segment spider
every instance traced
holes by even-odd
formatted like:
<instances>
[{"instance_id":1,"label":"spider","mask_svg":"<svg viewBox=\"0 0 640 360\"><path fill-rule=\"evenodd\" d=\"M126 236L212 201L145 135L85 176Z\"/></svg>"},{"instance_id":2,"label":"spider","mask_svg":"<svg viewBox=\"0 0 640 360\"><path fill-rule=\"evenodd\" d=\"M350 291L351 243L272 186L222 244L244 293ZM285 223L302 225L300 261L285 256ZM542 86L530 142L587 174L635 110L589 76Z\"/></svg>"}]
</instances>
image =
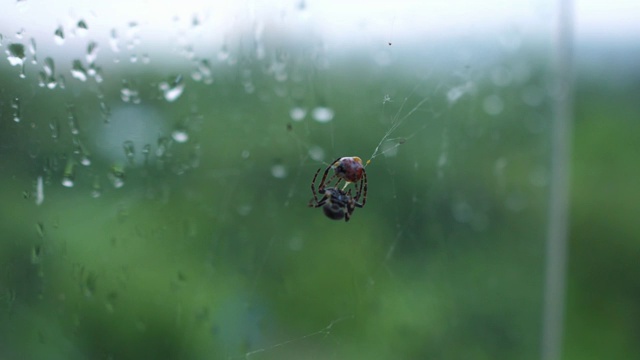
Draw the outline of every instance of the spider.
<instances>
[{"instance_id":1,"label":"spider","mask_svg":"<svg viewBox=\"0 0 640 360\"><path fill-rule=\"evenodd\" d=\"M311 186L313 197L310 201L309 206L314 208L323 207L324 214L331 219L335 220L339 220L343 218L348 222L356 207L361 208L366 204L367 188L367 177L361 159L357 157L344 157L337 159L326 168L316 192L315 183L318 175L322 169L317 170L312 181ZM351 188L346 193L344 190L349 183L359 181L359 186L356 184L356 196L351 196ZM339 183L343 180L347 181L345 185L342 189L338 188ZM328 173L333 168L335 173L327 180ZM333 186L326 186L332 182L334 178L338 178L335 182ZM318 194L322 195L319 201ZM362 195L362 203L359 202Z\"/></svg>"}]
</instances>

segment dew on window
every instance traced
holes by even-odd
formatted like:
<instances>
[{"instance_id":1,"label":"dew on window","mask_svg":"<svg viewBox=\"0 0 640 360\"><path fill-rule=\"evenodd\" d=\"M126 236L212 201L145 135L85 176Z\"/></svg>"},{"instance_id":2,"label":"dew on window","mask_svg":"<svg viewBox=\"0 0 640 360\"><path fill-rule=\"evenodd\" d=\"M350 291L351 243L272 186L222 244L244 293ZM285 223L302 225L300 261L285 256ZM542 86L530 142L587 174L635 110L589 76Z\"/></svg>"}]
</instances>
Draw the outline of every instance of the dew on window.
<instances>
[{"instance_id":1,"label":"dew on window","mask_svg":"<svg viewBox=\"0 0 640 360\"><path fill-rule=\"evenodd\" d=\"M71 75L75 78L83 82L87 80L87 72L80 60L74 60L73 63L71 70Z\"/></svg>"},{"instance_id":2,"label":"dew on window","mask_svg":"<svg viewBox=\"0 0 640 360\"><path fill-rule=\"evenodd\" d=\"M21 121L21 103L19 97L14 97L16 98L13 98L11 103L12 115L13 121L17 123Z\"/></svg>"},{"instance_id":3,"label":"dew on window","mask_svg":"<svg viewBox=\"0 0 640 360\"><path fill-rule=\"evenodd\" d=\"M59 26L54 32L54 42L59 45L63 45L65 41L65 35L62 26Z\"/></svg>"},{"instance_id":4,"label":"dew on window","mask_svg":"<svg viewBox=\"0 0 640 360\"><path fill-rule=\"evenodd\" d=\"M88 26L86 22L83 20L79 20L76 26L77 26L76 33L79 36L84 36L86 35L88 30Z\"/></svg>"},{"instance_id":5,"label":"dew on window","mask_svg":"<svg viewBox=\"0 0 640 360\"><path fill-rule=\"evenodd\" d=\"M87 46L86 56L85 56L87 63L91 64L94 63L97 58L97 54L99 49L99 46L97 42L93 41L91 41Z\"/></svg>"},{"instance_id":6,"label":"dew on window","mask_svg":"<svg viewBox=\"0 0 640 360\"><path fill-rule=\"evenodd\" d=\"M315 107L312 111L312 118L318 122L322 123L326 123L331 121L334 117L334 112L331 108L324 106L317 106L319 107Z\"/></svg>"},{"instance_id":7,"label":"dew on window","mask_svg":"<svg viewBox=\"0 0 640 360\"><path fill-rule=\"evenodd\" d=\"M471 82L466 82L466 83L455 87L450 89L447 93L447 99L450 105L451 105L455 103L464 95L470 92L474 89L474 84Z\"/></svg>"},{"instance_id":8,"label":"dew on window","mask_svg":"<svg viewBox=\"0 0 640 360\"><path fill-rule=\"evenodd\" d=\"M503 111L504 107L504 103L501 97L495 95L490 95L484 98L483 103L483 108L486 113L493 116L499 115Z\"/></svg>"},{"instance_id":9,"label":"dew on window","mask_svg":"<svg viewBox=\"0 0 640 360\"><path fill-rule=\"evenodd\" d=\"M185 86L182 75L179 75L167 82L161 82L158 86L163 93L165 100L172 102L178 99L182 94Z\"/></svg>"},{"instance_id":10,"label":"dew on window","mask_svg":"<svg viewBox=\"0 0 640 360\"><path fill-rule=\"evenodd\" d=\"M325 157L325 152L323 148L319 146L311 146L308 151L310 158L316 161L323 161Z\"/></svg>"},{"instance_id":11,"label":"dew on window","mask_svg":"<svg viewBox=\"0 0 640 360\"><path fill-rule=\"evenodd\" d=\"M72 158L68 158L65 166L63 176L61 182L64 187L70 188L74 186L75 182L75 162Z\"/></svg>"},{"instance_id":12,"label":"dew on window","mask_svg":"<svg viewBox=\"0 0 640 360\"><path fill-rule=\"evenodd\" d=\"M40 245L34 245L31 249L31 264L37 264L41 263L42 259L42 246Z\"/></svg>"},{"instance_id":13,"label":"dew on window","mask_svg":"<svg viewBox=\"0 0 640 360\"><path fill-rule=\"evenodd\" d=\"M12 43L7 46L6 54L7 52L7 59L12 66L23 66L25 59L25 50L23 44L16 43Z\"/></svg>"},{"instance_id":14,"label":"dew on window","mask_svg":"<svg viewBox=\"0 0 640 360\"><path fill-rule=\"evenodd\" d=\"M122 102L130 102L138 105L141 101L138 90L127 80L123 78L122 82L122 86L120 91L121 95Z\"/></svg>"},{"instance_id":15,"label":"dew on window","mask_svg":"<svg viewBox=\"0 0 640 360\"><path fill-rule=\"evenodd\" d=\"M271 168L271 175L276 178L281 179L286 178L288 173L286 167L282 164L274 164Z\"/></svg>"},{"instance_id":16,"label":"dew on window","mask_svg":"<svg viewBox=\"0 0 640 360\"><path fill-rule=\"evenodd\" d=\"M37 64L38 60L37 62L36 50L37 50L36 46L36 42L34 38L31 38L29 44L29 51L32 56L32 64Z\"/></svg>"},{"instance_id":17,"label":"dew on window","mask_svg":"<svg viewBox=\"0 0 640 360\"><path fill-rule=\"evenodd\" d=\"M196 69L191 73L191 76L194 81L201 81L206 84L210 84L213 83L213 78L211 66L207 59L199 60L196 65Z\"/></svg>"},{"instance_id":18,"label":"dew on window","mask_svg":"<svg viewBox=\"0 0 640 360\"><path fill-rule=\"evenodd\" d=\"M94 177L91 190L91 197L95 198L99 198L102 194L102 189L99 176L94 176Z\"/></svg>"},{"instance_id":19,"label":"dew on window","mask_svg":"<svg viewBox=\"0 0 640 360\"><path fill-rule=\"evenodd\" d=\"M189 137L189 136L186 130L182 128L179 128L172 131L172 138L178 143L184 143L188 141Z\"/></svg>"},{"instance_id":20,"label":"dew on window","mask_svg":"<svg viewBox=\"0 0 640 360\"><path fill-rule=\"evenodd\" d=\"M129 140L128 140L123 143L123 145L124 153L127 160L130 165L134 165L135 163L135 147L133 141Z\"/></svg>"},{"instance_id":21,"label":"dew on window","mask_svg":"<svg viewBox=\"0 0 640 360\"><path fill-rule=\"evenodd\" d=\"M308 111L304 108L296 106L290 109L289 114L292 120L297 121L302 121L305 117Z\"/></svg>"},{"instance_id":22,"label":"dew on window","mask_svg":"<svg viewBox=\"0 0 640 360\"><path fill-rule=\"evenodd\" d=\"M122 166L118 165L113 165L110 170L108 174L108 178L110 181L113 187L117 189L122 188L125 184L125 174L124 169Z\"/></svg>"},{"instance_id":23,"label":"dew on window","mask_svg":"<svg viewBox=\"0 0 640 360\"><path fill-rule=\"evenodd\" d=\"M91 155L88 149L87 148L78 137L74 136L73 141L75 149L74 148L74 153L79 156L79 163L84 166L90 166L91 164Z\"/></svg>"},{"instance_id":24,"label":"dew on window","mask_svg":"<svg viewBox=\"0 0 640 360\"><path fill-rule=\"evenodd\" d=\"M144 160L144 164L147 165L149 160L149 156L151 153L151 145L149 144L145 144L142 149L141 153L143 154Z\"/></svg>"},{"instance_id":25,"label":"dew on window","mask_svg":"<svg viewBox=\"0 0 640 360\"><path fill-rule=\"evenodd\" d=\"M109 44L110 47L113 52L116 53L120 52L118 34L116 29L112 29L110 33Z\"/></svg>"},{"instance_id":26,"label":"dew on window","mask_svg":"<svg viewBox=\"0 0 640 360\"><path fill-rule=\"evenodd\" d=\"M35 201L36 205L41 206L44 201L44 181L42 176L38 176L36 184L36 197Z\"/></svg>"}]
</instances>

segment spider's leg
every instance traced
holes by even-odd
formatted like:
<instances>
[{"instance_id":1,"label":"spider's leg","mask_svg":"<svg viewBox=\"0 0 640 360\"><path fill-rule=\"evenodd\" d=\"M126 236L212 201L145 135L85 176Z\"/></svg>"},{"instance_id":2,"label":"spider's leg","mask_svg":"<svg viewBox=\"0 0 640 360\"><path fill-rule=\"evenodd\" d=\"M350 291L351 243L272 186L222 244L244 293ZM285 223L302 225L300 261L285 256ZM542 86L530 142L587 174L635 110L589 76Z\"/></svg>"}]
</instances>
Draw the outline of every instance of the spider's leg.
<instances>
[{"instance_id":1,"label":"spider's leg","mask_svg":"<svg viewBox=\"0 0 640 360\"><path fill-rule=\"evenodd\" d=\"M319 189L321 190L325 188L325 182L327 178L329 172L332 168L333 164L339 160L341 158L338 158L325 169L323 176L319 185ZM333 178L333 176L332 176L329 181L330 182Z\"/></svg>"},{"instance_id":2,"label":"spider's leg","mask_svg":"<svg viewBox=\"0 0 640 360\"><path fill-rule=\"evenodd\" d=\"M309 203L310 207L315 199L315 203L318 203L318 199L316 194L315 183L316 180L319 173L321 169L319 168L316 172L314 176L311 184L311 188L313 195L313 199L310 200L310 205Z\"/></svg>"},{"instance_id":3,"label":"spider's leg","mask_svg":"<svg viewBox=\"0 0 640 360\"><path fill-rule=\"evenodd\" d=\"M325 205L328 199L325 195L320 201L316 202L316 204L310 203L309 206L312 207L316 208L321 207Z\"/></svg>"},{"instance_id":4,"label":"spider's leg","mask_svg":"<svg viewBox=\"0 0 640 360\"><path fill-rule=\"evenodd\" d=\"M366 204L367 192L368 185L366 172L363 171L363 175L360 184L360 189L361 193L358 193L357 199L358 201L361 194L362 196L362 203L361 207L362 207Z\"/></svg>"},{"instance_id":5,"label":"spider's leg","mask_svg":"<svg viewBox=\"0 0 640 360\"><path fill-rule=\"evenodd\" d=\"M347 193L349 197L348 201L346 205L345 219L345 223L349 221L351 216L354 211L357 204L357 202L350 196L351 192L351 188L348 193Z\"/></svg>"}]
</instances>

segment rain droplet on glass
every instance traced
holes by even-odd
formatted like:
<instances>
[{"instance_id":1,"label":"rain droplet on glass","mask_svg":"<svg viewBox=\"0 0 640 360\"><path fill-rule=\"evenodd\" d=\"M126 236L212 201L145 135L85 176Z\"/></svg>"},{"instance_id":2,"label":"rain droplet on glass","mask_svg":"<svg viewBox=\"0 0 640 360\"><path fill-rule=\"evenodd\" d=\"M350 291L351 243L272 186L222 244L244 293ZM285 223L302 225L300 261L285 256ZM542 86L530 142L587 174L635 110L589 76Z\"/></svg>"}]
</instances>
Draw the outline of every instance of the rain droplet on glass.
<instances>
[{"instance_id":1,"label":"rain droplet on glass","mask_svg":"<svg viewBox=\"0 0 640 360\"><path fill-rule=\"evenodd\" d=\"M75 106L71 105L67 105L68 117L68 121L70 129L72 135L78 135L80 132L80 130L77 116L75 112Z\"/></svg>"},{"instance_id":2,"label":"rain droplet on glass","mask_svg":"<svg viewBox=\"0 0 640 360\"><path fill-rule=\"evenodd\" d=\"M11 104L13 120L17 123L21 121L21 109L20 100L17 96L12 100Z\"/></svg>"},{"instance_id":3,"label":"rain droplet on glass","mask_svg":"<svg viewBox=\"0 0 640 360\"><path fill-rule=\"evenodd\" d=\"M130 165L134 164L135 153L135 149L133 141L129 140L128 140L123 143L123 147L125 154L126 158Z\"/></svg>"},{"instance_id":4,"label":"rain droplet on glass","mask_svg":"<svg viewBox=\"0 0 640 360\"><path fill-rule=\"evenodd\" d=\"M72 158L68 158L65 167L61 183L65 187L70 188L74 186L75 176L75 162Z\"/></svg>"},{"instance_id":5,"label":"rain droplet on glass","mask_svg":"<svg viewBox=\"0 0 640 360\"><path fill-rule=\"evenodd\" d=\"M64 30L63 30L62 26L60 26L55 30L54 35L54 39L55 43L59 45L63 45L65 40Z\"/></svg>"},{"instance_id":6,"label":"rain droplet on glass","mask_svg":"<svg viewBox=\"0 0 640 360\"><path fill-rule=\"evenodd\" d=\"M120 52L119 46L119 42L118 35L116 29L112 29L110 34L109 43L111 50L116 53Z\"/></svg>"},{"instance_id":7,"label":"rain droplet on glass","mask_svg":"<svg viewBox=\"0 0 640 360\"><path fill-rule=\"evenodd\" d=\"M287 170L285 166L281 164L276 164L271 167L271 173L273 177L281 179L286 178L287 174L288 174Z\"/></svg>"},{"instance_id":8,"label":"rain droplet on glass","mask_svg":"<svg viewBox=\"0 0 640 360\"><path fill-rule=\"evenodd\" d=\"M8 56L7 58L9 62L12 66L23 66L25 59L25 52L24 45L17 43L9 44L6 51Z\"/></svg>"},{"instance_id":9,"label":"rain droplet on glass","mask_svg":"<svg viewBox=\"0 0 640 360\"><path fill-rule=\"evenodd\" d=\"M289 114L292 120L297 121L302 121L305 117L307 113L307 109L300 107L293 107L289 112Z\"/></svg>"},{"instance_id":10,"label":"rain droplet on glass","mask_svg":"<svg viewBox=\"0 0 640 360\"><path fill-rule=\"evenodd\" d=\"M162 82L158 85L160 90L164 93L164 97L167 101L172 102L178 99L182 95L184 88L184 82L182 76L183 75L179 75L170 82Z\"/></svg>"},{"instance_id":11,"label":"rain droplet on glass","mask_svg":"<svg viewBox=\"0 0 640 360\"><path fill-rule=\"evenodd\" d=\"M321 147L317 146L311 146L308 151L309 155L312 159L316 161L320 161L324 160L325 156L325 152Z\"/></svg>"},{"instance_id":12,"label":"rain droplet on glass","mask_svg":"<svg viewBox=\"0 0 640 360\"><path fill-rule=\"evenodd\" d=\"M36 47L36 43L34 38L31 38L29 44L29 50L33 58L32 61L33 64L37 64Z\"/></svg>"},{"instance_id":13,"label":"rain droplet on glass","mask_svg":"<svg viewBox=\"0 0 640 360\"><path fill-rule=\"evenodd\" d=\"M77 31L76 33L80 36L85 36L88 30L88 26L84 20L79 20L77 24Z\"/></svg>"},{"instance_id":14,"label":"rain droplet on glass","mask_svg":"<svg viewBox=\"0 0 640 360\"><path fill-rule=\"evenodd\" d=\"M180 143L184 143L189 140L189 135L185 129L179 128L180 129L175 129L172 133L172 137L176 142Z\"/></svg>"},{"instance_id":15,"label":"rain droplet on glass","mask_svg":"<svg viewBox=\"0 0 640 360\"><path fill-rule=\"evenodd\" d=\"M483 101L483 108L486 113L494 116L498 115L503 112L504 107L504 103L501 97L497 95L488 95Z\"/></svg>"},{"instance_id":16,"label":"rain droplet on glass","mask_svg":"<svg viewBox=\"0 0 640 360\"><path fill-rule=\"evenodd\" d=\"M125 175L124 170L121 166L117 165L113 165L108 175L108 177L112 185L117 189L123 187L125 183Z\"/></svg>"},{"instance_id":17,"label":"rain droplet on glass","mask_svg":"<svg viewBox=\"0 0 640 360\"><path fill-rule=\"evenodd\" d=\"M80 61L79 60L75 60L74 59L73 64L71 71L71 75L75 78L83 82L87 80L87 72Z\"/></svg>"},{"instance_id":18,"label":"rain droplet on glass","mask_svg":"<svg viewBox=\"0 0 640 360\"><path fill-rule=\"evenodd\" d=\"M87 63L91 64L94 63L97 58L97 54L99 47L97 43L93 41L92 41L88 44L87 48L86 57Z\"/></svg>"},{"instance_id":19,"label":"rain droplet on glass","mask_svg":"<svg viewBox=\"0 0 640 360\"><path fill-rule=\"evenodd\" d=\"M102 193L102 186L100 186L100 178L97 176L93 178L93 183L91 186L91 197L94 198L99 198Z\"/></svg>"},{"instance_id":20,"label":"rain droplet on glass","mask_svg":"<svg viewBox=\"0 0 640 360\"><path fill-rule=\"evenodd\" d=\"M323 106L318 106L312 110L312 118L317 121L322 123L326 123L331 121L334 117L334 112L331 108Z\"/></svg>"}]
</instances>

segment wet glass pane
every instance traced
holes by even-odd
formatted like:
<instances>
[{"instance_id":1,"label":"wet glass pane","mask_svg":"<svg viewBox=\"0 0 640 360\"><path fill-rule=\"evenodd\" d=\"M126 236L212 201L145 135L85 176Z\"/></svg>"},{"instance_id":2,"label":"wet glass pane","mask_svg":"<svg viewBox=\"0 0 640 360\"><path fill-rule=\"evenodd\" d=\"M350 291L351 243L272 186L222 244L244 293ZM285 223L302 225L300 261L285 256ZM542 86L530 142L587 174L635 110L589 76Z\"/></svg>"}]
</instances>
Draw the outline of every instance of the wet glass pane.
<instances>
[{"instance_id":1,"label":"wet glass pane","mask_svg":"<svg viewBox=\"0 0 640 360\"><path fill-rule=\"evenodd\" d=\"M25 0L5 5L0 20L0 212L0 357L39 359L433 359L531 359L540 357L554 90L552 71L555 2L391 2L354 5L300 0L277 3L137 2L50 2Z\"/></svg>"}]
</instances>

